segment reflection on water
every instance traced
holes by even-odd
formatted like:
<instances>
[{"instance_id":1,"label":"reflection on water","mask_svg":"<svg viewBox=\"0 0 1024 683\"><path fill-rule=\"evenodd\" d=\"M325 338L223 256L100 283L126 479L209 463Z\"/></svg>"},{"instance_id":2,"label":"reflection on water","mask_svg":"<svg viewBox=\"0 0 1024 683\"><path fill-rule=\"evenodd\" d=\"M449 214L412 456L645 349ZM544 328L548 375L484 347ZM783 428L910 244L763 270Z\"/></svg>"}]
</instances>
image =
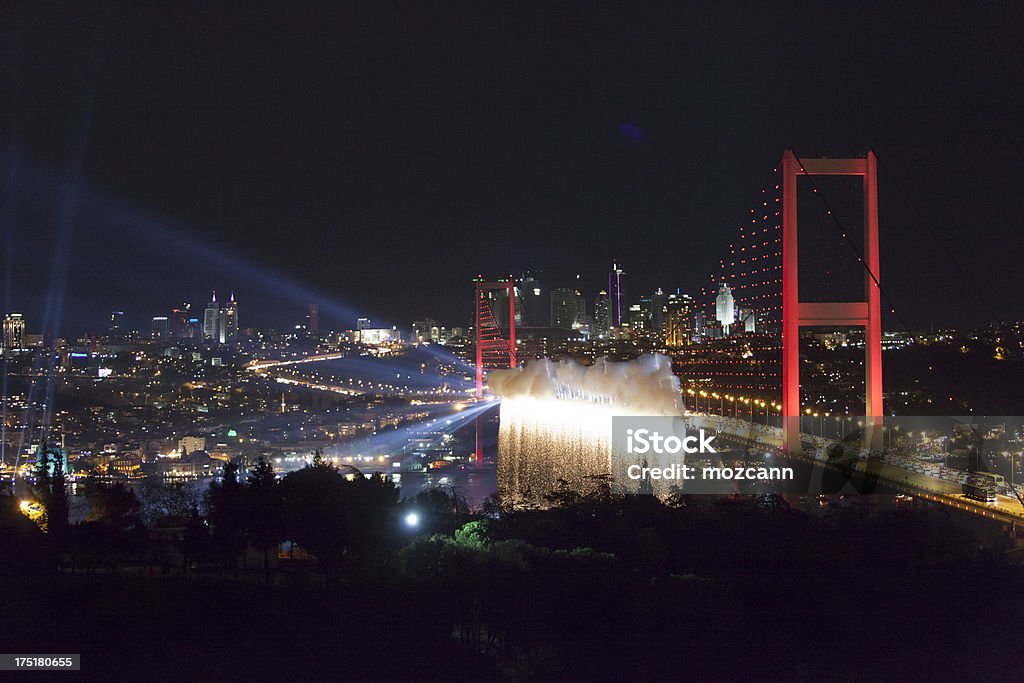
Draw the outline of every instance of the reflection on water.
<instances>
[{"instance_id":1,"label":"reflection on water","mask_svg":"<svg viewBox=\"0 0 1024 683\"><path fill-rule=\"evenodd\" d=\"M437 486L450 487L457 493L465 497L470 508L476 508L489 496L496 491L496 472L494 467L477 469L471 465L464 468L449 468L440 471L426 472L412 472L402 473L398 482L401 487L402 498L411 498L420 492Z\"/></svg>"}]
</instances>

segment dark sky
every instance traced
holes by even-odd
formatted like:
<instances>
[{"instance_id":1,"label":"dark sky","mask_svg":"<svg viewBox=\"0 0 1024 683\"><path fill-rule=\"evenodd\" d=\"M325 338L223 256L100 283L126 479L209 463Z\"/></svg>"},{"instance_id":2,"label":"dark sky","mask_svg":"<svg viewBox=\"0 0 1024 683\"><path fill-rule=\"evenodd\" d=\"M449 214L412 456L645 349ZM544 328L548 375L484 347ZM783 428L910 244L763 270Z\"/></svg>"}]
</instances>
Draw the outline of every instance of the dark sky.
<instances>
[{"instance_id":1,"label":"dark sky","mask_svg":"<svg viewBox=\"0 0 1024 683\"><path fill-rule=\"evenodd\" d=\"M308 302L318 301L326 327L351 327L357 314L404 326L425 315L464 325L469 316L472 276L538 268L554 286L580 272L585 290L596 288L613 258L624 263L632 294L660 287L696 292L708 278L787 146L807 155L860 154L873 147L879 156L883 284L912 326L1024 318L1021 219L1024 208L1024 15L1018 3L690 3L599 9L606 3L410 3L390 11L381 3L288 3L277 9L221 9L204 3L8 3L2 9L2 207L6 308L25 311L33 332L45 324L67 334L102 328L109 309L124 309L137 325L185 299L201 306L211 288L237 291L244 325L298 323Z\"/></svg>"}]
</instances>

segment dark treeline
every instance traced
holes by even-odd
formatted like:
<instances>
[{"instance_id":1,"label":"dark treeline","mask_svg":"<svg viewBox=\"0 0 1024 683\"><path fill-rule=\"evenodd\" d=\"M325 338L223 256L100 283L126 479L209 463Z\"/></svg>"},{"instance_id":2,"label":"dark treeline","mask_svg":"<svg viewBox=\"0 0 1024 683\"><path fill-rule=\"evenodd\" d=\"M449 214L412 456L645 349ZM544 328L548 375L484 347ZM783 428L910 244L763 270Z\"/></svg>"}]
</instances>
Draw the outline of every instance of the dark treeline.
<instances>
[{"instance_id":1,"label":"dark treeline","mask_svg":"<svg viewBox=\"0 0 1024 683\"><path fill-rule=\"evenodd\" d=\"M265 678L301 674L341 680L711 679L852 680L976 676L1013 679L1024 638L1018 624L1024 574L1004 545L982 542L941 508L880 510L867 505L839 507L820 517L792 509L779 497L692 498L613 495L605 481L584 497L563 486L547 495L543 508L508 510L496 496L475 512L454 491L434 490L405 501L387 478L350 476L317 458L311 466L279 479L263 464L243 480L230 468L223 481L211 487L203 516L194 509L175 538L183 563L168 567L130 566L160 543L140 533L138 502L116 485L94 492L93 520L66 528L62 561L53 553L52 525L45 535L5 497L0 521L11 552L4 553L3 614L0 636L10 651L83 651L87 667L106 673L154 672L150 677ZM80 556L103 528L124 547L120 561L87 568Z\"/></svg>"}]
</instances>

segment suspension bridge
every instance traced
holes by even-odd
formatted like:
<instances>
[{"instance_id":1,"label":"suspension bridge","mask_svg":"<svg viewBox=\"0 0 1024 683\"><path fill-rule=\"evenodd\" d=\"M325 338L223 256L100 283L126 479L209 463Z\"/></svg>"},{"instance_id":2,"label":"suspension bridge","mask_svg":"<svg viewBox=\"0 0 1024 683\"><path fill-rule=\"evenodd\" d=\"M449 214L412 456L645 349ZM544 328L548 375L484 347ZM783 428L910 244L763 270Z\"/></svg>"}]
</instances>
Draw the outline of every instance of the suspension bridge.
<instances>
[{"instance_id":1,"label":"suspension bridge","mask_svg":"<svg viewBox=\"0 0 1024 683\"><path fill-rule=\"evenodd\" d=\"M863 156L839 158L808 158L787 149L758 200L687 314L669 323L688 325L687 335L678 335L666 328L658 350L673 357L673 371L680 377L688 410L719 417L723 431L743 435L763 413L765 433L756 445L773 453L831 467L868 467L867 472L893 489L1004 521L1018 522L1024 519L1024 501L1013 486L989 506L963 500L960 471L932 477L903 467L897 459L886 460L882 365L882 308L912 341L913 335L882 283L879 257L878 160L871 150ZM489 369L517 367L516 310L517 287L513 276L491 281L477 277L475 295L476 397L484 397L486 373ZM853 339L850 349L863 349L861 379L815 367L801 351L801 329L842 329L837 339ZM820 457L834 442L808 432L814 420L822 418L857 419L861 466ZM686 338L687 344L670 344L670 340Z\"/></svg>"}]
</instances>

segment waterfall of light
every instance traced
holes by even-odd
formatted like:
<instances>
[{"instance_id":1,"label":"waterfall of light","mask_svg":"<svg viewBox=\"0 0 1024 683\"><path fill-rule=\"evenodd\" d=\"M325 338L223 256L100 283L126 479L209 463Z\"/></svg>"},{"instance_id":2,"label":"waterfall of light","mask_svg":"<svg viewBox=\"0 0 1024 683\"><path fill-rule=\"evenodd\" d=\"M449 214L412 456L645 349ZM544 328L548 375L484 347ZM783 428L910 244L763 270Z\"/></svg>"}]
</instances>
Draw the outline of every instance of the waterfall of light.
<instances>
[{"instance_id":1,"label":"waterfall of light","mask_svg":"<svg viewBox=\"0 0 1024 683\"><path fill-rule=\"evenodd\" d=\"M607 477L612 474L612 423L615 416L678 416L682 414L678 379L672 374L669 360L663 356L642 356L632 362L614 363L602 359L588 368L573 362L537 361L523 368L491 372L488 385L501 399L497 478L498 489L504 499L514 505L529 503L544 505L544 495L557 489L562 479L576 492L586 494L597 486L599 476Z\"/></svg>"},{"instance_id":2,"label":"waterfall of light","mask_svg":"<svg viewBox=\"0 0 1024 683\"><path fill-rule=\"evenodd\" d=\"M497 484L502 497L513 504L527 501L542 502L544 494L557 490L559 479L565 480L573 490L586 494L597 483L592 477L610 474L612 411L602 405L560 400L523 399L504 399L501 404L498 453Z\"/></svg>"}]
</instances>

